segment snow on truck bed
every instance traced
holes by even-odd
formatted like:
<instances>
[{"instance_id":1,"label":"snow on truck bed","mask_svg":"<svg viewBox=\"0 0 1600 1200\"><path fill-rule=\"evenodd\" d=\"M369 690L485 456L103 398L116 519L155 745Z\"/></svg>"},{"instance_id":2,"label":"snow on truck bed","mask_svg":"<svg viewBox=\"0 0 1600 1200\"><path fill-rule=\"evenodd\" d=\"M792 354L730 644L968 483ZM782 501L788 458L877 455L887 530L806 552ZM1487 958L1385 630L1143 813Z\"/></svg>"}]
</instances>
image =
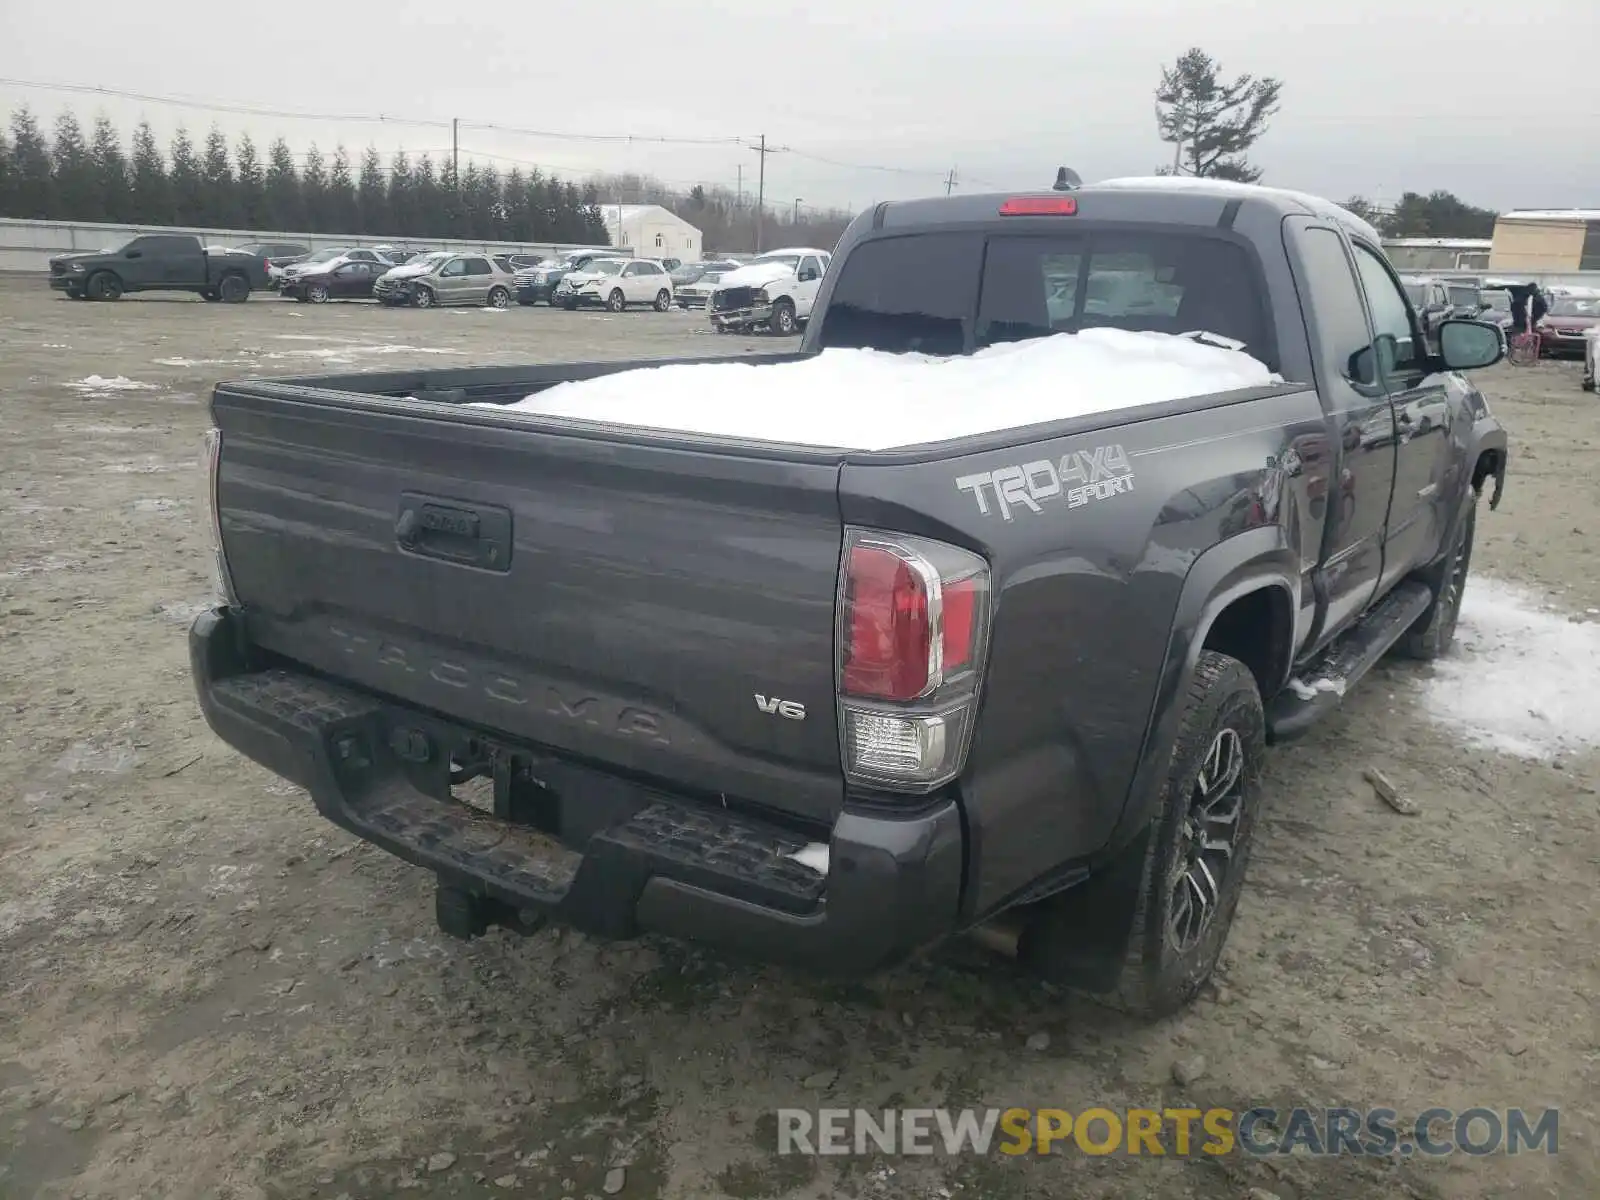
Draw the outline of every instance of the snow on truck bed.
<instances>
[{"instance_id":1,"label":"snow on truck bed","mask_svg":"<svg viewBox=\"0 0 1600 1200\"><path fill-rule=\"evenodd\" d=\"M1265 365L1242 351L1194 341L1195 336L1093 329L992 346L964 358L837 348L796 362L765 365L722 360L639 369L558 385L506 406L480 401L483 407L654 428L805 445L873 450L960 437L1089 414L1281 382Z\"/></svg>"}]
</instances>

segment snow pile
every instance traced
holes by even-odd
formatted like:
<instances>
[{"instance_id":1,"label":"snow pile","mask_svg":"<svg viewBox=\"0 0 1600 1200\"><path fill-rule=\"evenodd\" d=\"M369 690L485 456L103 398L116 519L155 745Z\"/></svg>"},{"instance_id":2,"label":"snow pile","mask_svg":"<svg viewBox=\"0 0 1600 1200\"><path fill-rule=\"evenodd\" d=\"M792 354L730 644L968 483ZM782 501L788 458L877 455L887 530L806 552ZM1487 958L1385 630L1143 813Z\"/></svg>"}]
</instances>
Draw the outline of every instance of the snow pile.
<instances>
[{"instance_id":1,"label":"snow pile","mask_svg":"<svg viewBox=\"0 0 1600 1200\"><path fill-rule=\"evenodd\" d=\"M1543 759L1600 746L1600 705L1594 701L1595 682L1600 679L1600 624L1576 621L1551 610L1530 593L1492 579L1474 578L1468 582L1453 652L1437 661L1424 693L1425 708L1437 719L1460 730L1474 744L1524 758Z\"/></svg>"},{"instance_id":2,"label":"snow pile","mask_svg":"<svg viewBox=\"0 0 1600 1200\"><path fill-rule=\"evenodd\" d=\"M968 357L944 357L837 348L795 362L763 365L722 360L639 369L560 385L500 408L546 415L789 443L870 450L921 443L1279 382L1266 366L1242 351L1203 344L1187 336L1105 329L1093 329L986 348Z\"/></svg>"},{"instance_id":3,"label":"snow pile","mask_svg":"<svg viewBox=\"0 0 1600 1200\"><path fill-rule=\"evenodd\" d=\"M122 391L149 391L160 390L159 385L136 381L124 376L119 376L108 378L95 374L78 381L68 382L62 386L85 393L106 393Z\"/></svg>"}]
</instances>

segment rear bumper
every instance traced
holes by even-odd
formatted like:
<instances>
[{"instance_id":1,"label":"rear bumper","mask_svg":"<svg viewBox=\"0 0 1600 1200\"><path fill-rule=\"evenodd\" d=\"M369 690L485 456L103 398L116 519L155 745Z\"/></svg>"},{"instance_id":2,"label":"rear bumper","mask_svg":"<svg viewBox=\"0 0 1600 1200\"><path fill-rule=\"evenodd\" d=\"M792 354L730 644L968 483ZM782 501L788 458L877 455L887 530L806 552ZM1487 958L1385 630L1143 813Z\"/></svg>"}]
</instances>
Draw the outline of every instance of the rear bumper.
<instances>
[{"instance_id":1,"label":"rear bumper","mask_svg":"<svg viewBox=\"0 0 1600 1200\"><path fill-rule=\"evenodd\" d=\"M808 841L802 834L677 797L589 768L537 756L538 804L560 814L561 840L501 811L499 788L492 814L418 786L417 739L444 744L469 732L372 695L284 669L249 671L240 623L230 609L215 609L198 617L190 630L191 664L201 708L212 730L235 749L309 791L322 816L411 863L437 872L443 883L519 911L533 910L601 937L622 938L653 931L842 978L869 975L949 936L956 928L963 867L962 827L954 801L944 800L905 818L845 810L830 833L830 873L822 875L788 857Z\"/></svg>"}]
</instances>

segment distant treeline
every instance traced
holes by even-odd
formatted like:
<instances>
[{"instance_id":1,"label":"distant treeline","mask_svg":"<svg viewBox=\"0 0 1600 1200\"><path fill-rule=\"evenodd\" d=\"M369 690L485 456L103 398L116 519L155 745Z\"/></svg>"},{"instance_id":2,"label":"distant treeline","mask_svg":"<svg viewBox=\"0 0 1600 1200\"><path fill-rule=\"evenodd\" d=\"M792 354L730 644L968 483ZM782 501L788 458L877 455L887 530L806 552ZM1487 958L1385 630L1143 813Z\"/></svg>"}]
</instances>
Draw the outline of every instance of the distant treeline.
<instances>
[{"instance_id":1,"label":"distant treeline","mask_svg":"<svg viewBox=\"0 0 1600 1200\"><path fill-rule=\"evenodd\" d=\"M63 112L47 139L31 111L24 107L12 113L8 135L0 129L0 217L229 229L607 245L609 240L594 187L581 188L534 170L505 172L468 162L456 181L450 162L435 164L426 153L413 160L401 151L385 164L376 148L367 147L356 164L342 144L328 157L314 146L298 158L281 137L262 153L247 133L233 143L214 125L199 147L181 127L164 153L147 122L138 124L129 148L107 116L99 115L87 137L75 114Z\"/></svg>"}]
</instances>

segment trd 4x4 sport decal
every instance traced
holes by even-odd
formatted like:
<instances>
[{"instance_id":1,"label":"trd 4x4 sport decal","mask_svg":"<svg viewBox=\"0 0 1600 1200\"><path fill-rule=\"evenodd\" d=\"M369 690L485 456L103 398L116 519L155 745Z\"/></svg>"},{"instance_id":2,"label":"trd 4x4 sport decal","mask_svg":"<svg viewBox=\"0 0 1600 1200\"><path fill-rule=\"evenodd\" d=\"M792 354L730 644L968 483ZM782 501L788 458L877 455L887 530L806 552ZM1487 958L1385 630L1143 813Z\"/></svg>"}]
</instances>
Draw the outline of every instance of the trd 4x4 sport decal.
<instances>
[{"instance_id":1,"label":"trd 4x4 sport decal","mask_svg":"<svg viewBox=\"0 0 1600 1200\"><path fill-rule=\"evenodd\" d=\"M1040 514L1046 505L1060 504L1070 509L1133 491L1135 478L1122 444L1070 452L1055 461L1043 459L956 478L956 488L972 493L981 514L989 514L993 506L1004 520L1011 521L1017 508Z\"/></svg>"}]
</instances>

